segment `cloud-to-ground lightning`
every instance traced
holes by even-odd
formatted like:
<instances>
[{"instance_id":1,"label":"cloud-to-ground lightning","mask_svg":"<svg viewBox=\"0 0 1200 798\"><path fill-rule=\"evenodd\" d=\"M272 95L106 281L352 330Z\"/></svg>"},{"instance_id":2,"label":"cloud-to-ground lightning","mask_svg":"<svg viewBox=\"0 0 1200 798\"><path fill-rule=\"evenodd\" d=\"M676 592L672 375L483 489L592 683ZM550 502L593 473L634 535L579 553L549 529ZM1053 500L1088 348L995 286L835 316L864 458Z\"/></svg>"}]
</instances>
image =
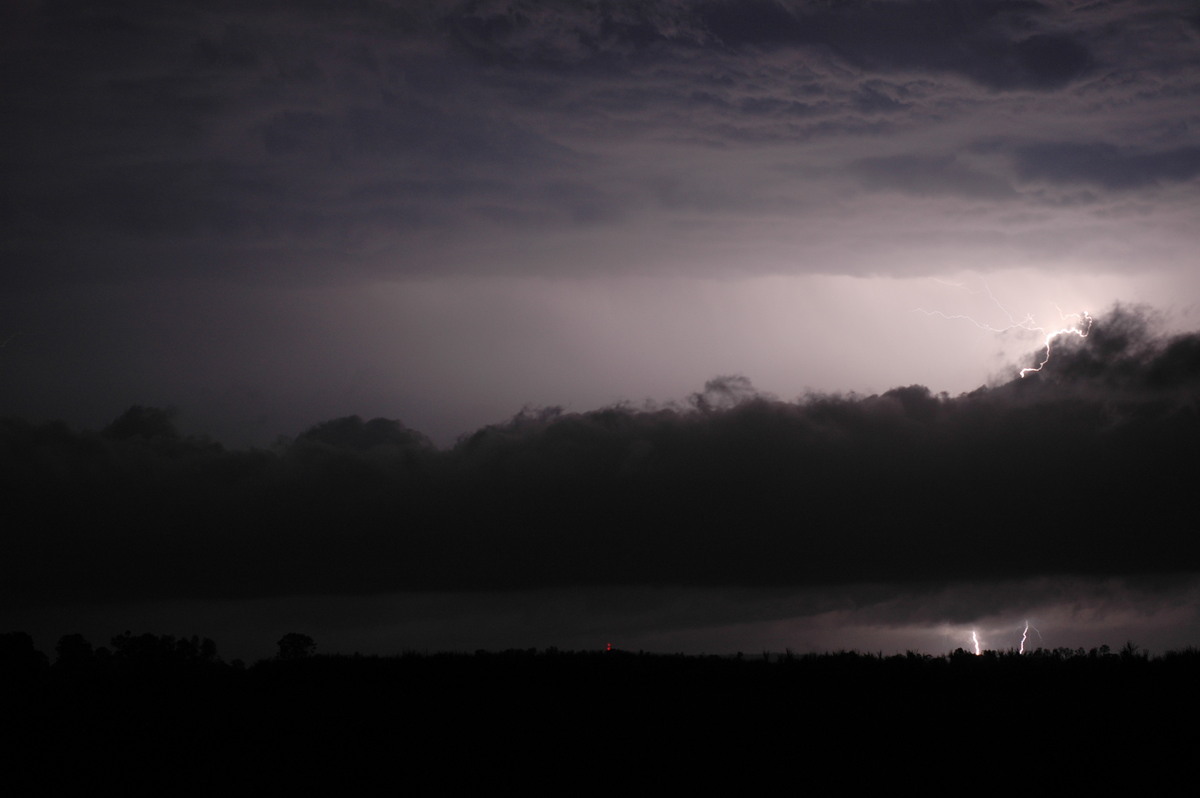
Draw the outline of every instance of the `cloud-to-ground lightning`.
<instances>
[{"instance_id":1,"label":"cloud-to-ground lightning","mask_svg":"<svg viewBox=\"0 0 1200 798\"><path fill-rule=\"evenodd\" d=\"M1032 624L1030 620L1026 619L1019 628L1021 629L1021 635L1018 648L1018 653L1022 654L1026 653L1026 647L1030 637L1030 632L1034 633L1038 636L1039 640L1043 640L1041 632ZM985 648L985 644L980 637L978 629L971 629L969 633L971 648L975 655L983 655Z\"/></svg>"},{"instance_id":2,"label":"cloud-to-ground lightning","mask_svg":"<svg viewBox=\"0 0 1200 798\"><path fill-rule=\"evenodd\" d=\"M1031 630L1038 634L1039 640L1043 640L1042 636L1039 630L1030 623L1029 620L1025 620L1018 654L1025 654L1025 645L1027 641L1029 632Z\"/></svg>"},{"instance_id":3,"label":"cloud-to-ground lightning","mask_svg":"<svg viewBox=\"0 0 1200 798\"><path fill-rule=\"evenodd\" d=\"M1022 368L1018 375L1023 378L1029 373L1038 372L1050 361L1053 341L1062 335L1075 335L1086 339L1092 326L1093 318L1087 310L1077 314L1065 314L1056 306L1063 326L1058 329L1050 330L1037 324L1031 313L1018 320L999 302L985 282L984 289L994 305L1003 313L1009 322L1007 326L997 327L981 322L970 316L963 314L949 314L936 310L916 309L928 315L937 316L952 320L965 320L986 331L1001 334L1017 330L1043 335L1044 356L1037 366ZM959 287L969 291L965 286L939 281L954 287Z\"/></svg>"}]
</instances>

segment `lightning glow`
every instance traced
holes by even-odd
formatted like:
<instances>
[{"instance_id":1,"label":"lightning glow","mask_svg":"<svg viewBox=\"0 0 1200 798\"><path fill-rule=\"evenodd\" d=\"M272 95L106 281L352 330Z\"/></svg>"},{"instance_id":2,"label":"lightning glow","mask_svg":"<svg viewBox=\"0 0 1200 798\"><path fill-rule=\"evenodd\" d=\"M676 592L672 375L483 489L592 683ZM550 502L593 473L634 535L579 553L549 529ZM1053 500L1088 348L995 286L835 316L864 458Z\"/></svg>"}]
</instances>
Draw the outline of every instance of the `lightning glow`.
<instances>
[{"instance_id":1,"label":"lightning glow","mask_svg":"<svg viewBox=\"0 0 1200 798\"><path fill-rule=\"evenodd\" d=\"M1029 620L1025 620L1018 654L1025 654L1025 648L1029 633L1031 630L1036 633L1040 641L1044 642L1044 639L1038 629L1031 624Z\"/></svg>"},{"instance_id":2,"label":"lightning glow","mask_svg":"<svg viewBox=\"0 0 1200 798\"><path fill-rule=\"evenodd\" d=\"M1031 313L1018 320L1003 306L991 291L989 286L984 282L984 290L992 302L1008 320L1008 324L1000 328L981 322L970 316L963 314L949 314L936 310L931 311L920 308L916 310L929 315L951 320L965 320L986 331L1001 334L1016 330L1037 334L1043 337L1044 356L1037 366L1022 368L1018 375L1023 378L1029 373L1038 372L1050 361L1053 343L1059 336L1076 335L1083 339L1088 336L1094 319L1087 310L1077 314L1065 314L1056 306L1063 326L1057 329L1049 330L1037 324ZM941 283L975 293L962 285L939 280Z\"/></svg>"},{"instance_id":3,"label":"lightning glow","mask_svg":"<svg viewBox=\"0 0 1200 798\"><path fill-rule=\"evenodd\" d=\"M1059 309L1060 316L1065 322L1069 317L1077 320L1070 325L1061 329L1045 333L1045 356L1036 368L1030 367L1021 369L1020 374L1022 378L1028 373L1040 371L1051 358L1051 348L1053 340L1059 336L1073 334L1085 339L1090 331L1093 319L1088 312L1084 311L1080 314L1071 314L1065 317Z\"/></svg>"}]
</instances>

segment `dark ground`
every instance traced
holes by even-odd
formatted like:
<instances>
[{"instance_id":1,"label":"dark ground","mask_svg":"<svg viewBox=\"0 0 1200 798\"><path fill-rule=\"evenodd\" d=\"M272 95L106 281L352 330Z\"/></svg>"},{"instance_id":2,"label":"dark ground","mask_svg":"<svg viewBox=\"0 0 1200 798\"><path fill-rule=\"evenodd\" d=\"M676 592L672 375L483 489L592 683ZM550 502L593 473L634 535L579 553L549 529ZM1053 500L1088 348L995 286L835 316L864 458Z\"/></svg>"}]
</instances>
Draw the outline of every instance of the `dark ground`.
<instances>
[{"instance_id":1,"label":"dark ground","mask_svg":"<svg viewBox=\"0 0 1200 798\"><path fill-rule=\"evenodd\" d=\"M1200 652L1191 650L1150 658L1130 645L1120 652L1078 650L881 657L856 653L796 656L692 657L609 652L514 651L380 657L295 655L246 665L221 661L209 641L126 635L114 639L114 650L92 649L80 637L60 648L53 666L16 632L5 636L6 653L0 703L9 794L45 794L81 790L135 794L256 794L393 793L425 788L608 791L634 783L646 791L722 785L747 789L781 778L812 788L921 784L1061 784L1066 787L1136 776L1142 786L1187 770L1194 750Z\"/></svg>"}]
</instances>

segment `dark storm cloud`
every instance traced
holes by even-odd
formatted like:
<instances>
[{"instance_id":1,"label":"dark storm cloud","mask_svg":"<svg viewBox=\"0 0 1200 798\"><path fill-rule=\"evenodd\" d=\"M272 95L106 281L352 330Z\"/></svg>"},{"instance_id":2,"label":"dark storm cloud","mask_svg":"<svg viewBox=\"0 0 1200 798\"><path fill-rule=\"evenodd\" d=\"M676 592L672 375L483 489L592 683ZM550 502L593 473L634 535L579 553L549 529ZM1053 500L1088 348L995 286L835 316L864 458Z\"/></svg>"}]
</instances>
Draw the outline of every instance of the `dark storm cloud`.
<instances>
[{"instance_id":1,"label":"dark storm cloud","mask_svg":"<svg viewBox=\"0 0 1200 798\"><path fill-rule=\"evenodd\" d=\"M734 46L825 46L858 68L874 71L907 70L958 74L986 87L999 90L1023 88L1046 90L1060 87L1086 74L1094 60L1086 44L1074 36L1038 30L1039 20L1045 16L1048 7L1032 2L955 2L951 0L904 2L847 3L830 5L788 4L766 0L751 2L711 3L701 13L707 27L719 40Z\"/></svg>"},{"instance_id":2,"label":"dark storm cloud","mask_svg":"<svg viewBox=\"0 0 1200 798\"><path fill-rule=\"evenodd\" d=\"M1025 180L1042 180L1054 183L1085 183L1115 190L1130 190L1161 183L1190 181L1200 173L1200 147L1191 146L1158 151L1146 151L1099 142L1049 142L1021 146L1016 149L1016 166L1018 175Z\"/></svg>"},{"instance_id":3,"label":"dark storm cloud","mask_svg":"<svg viewBox=\"0 0 1200 798\"><path fill-rule=\"evenodd\" d=\"M872 188L882 188L915 195L949 195L981 199L999 200L1015 198L1017 193L1001 178L974 170L951 157L932 157L903 155L863 159L850 164L850 171Z\"/></svg>"},{"instance_id":4,"label":"dark storm cloud","mask_svg":"<svg viewBox=\"0 0 1200 798\"><path fill-rule=\"evenodd\" d=\"M996 103L1030 129L1028 94L1053 97L1097 130L1096 140L1119 140L1135 127L1159 138L1157 149L1105 152L1096 145L1060 154L1053 144L1015 143L1018 176L1128 190L1195 174L1194 148L1178 140L1182 102L1151 107L1132 127L1118 109L1192 96L1184 65L1196 57L1171 4L1088 6L1024 2L659 2L645 3L439 2L396 4L380 0L353 4L61 3L6 5L1 66L11 79L1 100L0 165L6 179L0 215L5 259L30 265L19 279L38 285L68 278L100 281L186 274L269 281L512 271L549 273L678 267L634 255L667 236L703 251L712 249L699 232L776 208L784 216L802 200L829 208L839 165L850 164L866 196L901 185L922 195L1009 199L1001 177L962 160L963 149L989 120L972 121L947 140L944 126ZM562 254L594 246L573 236L599 230L621 245L607 267ZM756 160L758 150L783 145L815 181L788 177ZM530 258L546 232L563 234L563 249ZM699 202L681 201L660 189L698 183ZM729 265L688 257L689 270L711 272ZM510 252L484 260L476 251ZM786 238L763 246L799 246Z\"/></svg>"},{"instance_id":5,"label":"dark storm cloud","mask_svg":"<svg viewBox=\"0 0 1200 798\"><path fill-rule=\"evenodd\" d=\"M648 3L608 4L593 8L569 4L517 2L502 3L468 2L447 15L444 22L456 43L480 59L511 67L625 70L635 60L662 54L670 48L723 47L737 52L752 49L826 49L860 69L871 71L905 70L957 74L991 89L1054 89L1084 75L1094 62L1087 45L1074 35L1055 30L1052 9L1040 3L1012 1L959 3L950 1L810 3L781 0L703 0L693 3Z\"/></svg>"},{"instance_id":6,"label":"dark storm cloud","mask_svg":"<svg viewBox=\"0 0 1200 798\"><path fill-rule=\"evenodd\" d=\"M914 385L871 396L814 396L790 403L757 394L745 378L715 378L683 408L637 409L621 406L593 412L525 411L506 423L482 428L443 452L397 421L336 419L265 451L227 451L212 443L180 437L163 411L135 407L99 434L11 420L4 422L0 467L11 497L0 583L4 603L113 599L204 598L419 590L472 590L591 585L794 586L1028 578L1042 574L1116 575L1200 569L1191 465L1199 437L1200 339L1194 334L1158 340L1141 313L1119 308L1097 321L1089 338L1058 347L1045 372L953 399Z\"/></svg>"}]
</instances>

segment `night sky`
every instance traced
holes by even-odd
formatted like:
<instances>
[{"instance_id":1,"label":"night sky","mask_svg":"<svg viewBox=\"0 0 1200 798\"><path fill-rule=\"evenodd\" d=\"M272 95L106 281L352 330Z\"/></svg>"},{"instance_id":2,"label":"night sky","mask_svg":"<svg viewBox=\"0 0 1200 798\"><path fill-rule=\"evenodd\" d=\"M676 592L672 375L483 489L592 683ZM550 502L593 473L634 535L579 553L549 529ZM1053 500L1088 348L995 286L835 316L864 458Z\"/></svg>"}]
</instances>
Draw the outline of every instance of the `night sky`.
<instances>
[{"instance_id":1,"label":"night sky","mask_svg":"<svg viewBox=\"0 0 1200 798\"><path fill-rule=\"evenodd\" d=\"M264 656L283 631L309 632L325 651L615 646L674 651L877 649L947 651L978 635L992 648L1017 646L1027 619L1050 647L1137 643L1157 651L1200 643L1200 518L1193 499L1200 390L1200 10L1186 2L654 0L608 1L11 2L0 7L0 409L5 502L0 627L29 630L45 648L60 634L82 630L99 642L125 629L211 636L233 656ZM1080 323L1085 310L1095 319L1088 336L1062 335L1041 373L1016 376L1045 357L1044 332Z\"/></svg>"}]
</instances>

